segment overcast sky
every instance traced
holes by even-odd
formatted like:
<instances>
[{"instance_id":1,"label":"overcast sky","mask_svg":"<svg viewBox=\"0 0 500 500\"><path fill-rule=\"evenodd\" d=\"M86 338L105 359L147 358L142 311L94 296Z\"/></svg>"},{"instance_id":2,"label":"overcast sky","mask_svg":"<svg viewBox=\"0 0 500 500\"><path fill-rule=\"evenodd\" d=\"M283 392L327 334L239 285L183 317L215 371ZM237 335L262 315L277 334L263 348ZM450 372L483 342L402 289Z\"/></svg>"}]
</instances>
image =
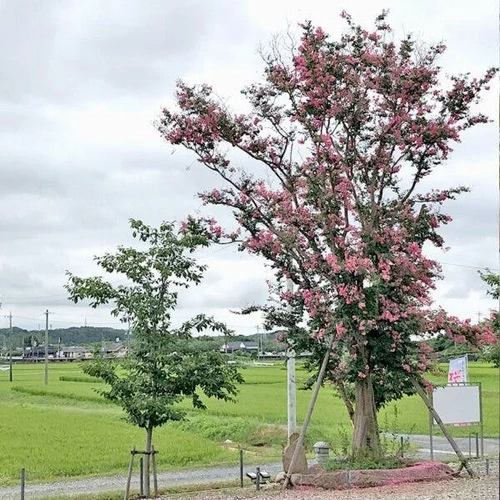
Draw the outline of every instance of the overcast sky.
<instances>
[{"instance_id":1,"label":"overcast sky","mask_svg":"<svg viewBox=\"0 0 500 500\"><path fill-rule=\"evenodd\" d=\"M338 14L345 8L356 20L368 26L383 7L391 9L390 22L399 36L413 31L425 42L445 41L449 50L440 62L446 73L470 72L479 76L485 69L498 63L498 0L478 0L458 3L447 0L391 1L249 0L0 0L0 33L3 49L0 54L0 299L2 303L0 327L8 326L7 314L12 311L13 325L29 329L44 328L44 309L50 309L49 323L54 328L72 326L121 326L108 312L70 303L63 287L66 269L82 277L97 274L91 257L129 242L128 218L133 217L154 225L163 220L181 219L201 207L195 193L211 183L209 176L192 167L193 157L166 144L152 125L162 106L171 104L175 81L180 78L190 83L207 82L237 106L239 89L259 78L262 67L256 48L269 42L273 35L309 18L335 37L344 26ZM444 232L450 252L431 254L443 264L445 276L436 293L436 302L457 315L478 321L478 313L485 315L497 303L487 298L476 267L498 268L498 122L467 132L448 163L434 176L434 183L443 186L466 184L474 190L448 207L455 220ZM182 297L179 319L201 311L216 316L240 333L254 333L261 322L259 316L245 317L231 315L230 310L267 299L263 262L228 249L211 248L199 253L202 261L210 266L204 284ZM498 81L481 106L495 121L498 114Z\"/></svg>"}]
</instances>

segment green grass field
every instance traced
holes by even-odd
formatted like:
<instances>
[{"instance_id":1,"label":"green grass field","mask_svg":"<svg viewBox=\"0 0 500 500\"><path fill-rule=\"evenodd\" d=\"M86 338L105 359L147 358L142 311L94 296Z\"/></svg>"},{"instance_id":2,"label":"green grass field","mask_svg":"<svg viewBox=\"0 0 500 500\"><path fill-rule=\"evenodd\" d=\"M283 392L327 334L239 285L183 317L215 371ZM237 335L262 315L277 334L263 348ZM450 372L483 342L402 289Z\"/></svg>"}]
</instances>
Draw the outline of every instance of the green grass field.
<instances>
[{"instance_id":1,"label":"green grass field","mask_svg":"<svg viewBox=\"0 0 500 500\"><path fill-rule=\"evenodd\" d=\"M44 386L44 364L14 365L14 382L8 382L8 372L0 371L0 485L14 484L18 480L20 468L26 467L28 482L32 482L126 472L131 447L135 445L139 450L144 444L144 432L124 422L122 411L99 396L94 390L104 386L84 376L77 363L50 364L49 385ZM155 431L155 448L159 450L158 463L161 470L238 463L237 444L245 449L245 461L257 463L278 458L286 439L286 369L282 365L251 367L241 370L245 379L236 404L208 400L206 412L191 410L187 401L181 405L188 411L188 421L167 425ZM349 441L350 424L342 403L328 386L321 390L307 437L308 446L319 440L326 440L338 449ZM423 434L428 433L428 418L426 408L416 395L389 405L379 413L379 425L389 431ZM487 364L469 363L470 381L482 383L484 426L485 437L499 436L499 394L498 371ZM297 394L297 419L301 422L306 412L312 392L299 390ZM466 435L476 428L452 428L455 436ZM308 377L299 367L297 374L298 385ZM444 383L447 377L444 373L434 381ZM234 442L233 447L222 444L228 439Z\"/></svg>"}]
</instances>

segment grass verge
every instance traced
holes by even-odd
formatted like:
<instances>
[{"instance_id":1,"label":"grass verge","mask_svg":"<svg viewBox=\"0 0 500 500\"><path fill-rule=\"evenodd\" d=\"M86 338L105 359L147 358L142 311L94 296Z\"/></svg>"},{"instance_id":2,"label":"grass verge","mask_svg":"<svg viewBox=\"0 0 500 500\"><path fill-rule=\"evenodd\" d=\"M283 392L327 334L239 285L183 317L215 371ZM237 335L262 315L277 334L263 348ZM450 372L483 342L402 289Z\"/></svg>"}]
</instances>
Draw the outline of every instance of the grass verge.
<instances>
[{"instance_id":1,"label":"grass verge","mask_svg":"<svg viewBox=\"0 0 500 500\"><path fill-rule=\"evenodd\" d=\"M49 366L49 385L44 385L44 368L42 364L14 365L14 383L8 382L8 372L0 372L0 436L9 436L0 440L0 485L17 484L21 467L26 468L30 483L55 480L64 480L126 473L131 446L141 449L144 442L144 432L125 423L122 411L97 394L95 389L102 389L104 385L83 375L78 364L62 363ZM255 464L280 460L282 448L286 443L286 371L282 363L274 366L246 367L243 372L246 382L241 388L237 404L206 400L206 412L192 410L187 401L181 405L188 413L188 421L165 426L155 431L154 444L159 453L158 464L160 472L217 465L238 465L238 446L245 450L247 464ZM351 426L342 403L327 385L321 391L306 438L306 447L311 453L314 442L326 440L340 454L350 446ZM384 432L424 434L428 433L428 417L426 408L416 395L385 406L379 414L379 426ZM469 363L470 380L482 382L484 429L485 437L498 436L499 406L498 372L491 364ZM297 421L303 421L311 395L310 391L297 390ZM477 428L452 428L453 437L466 436ZM299 387L308 375L298 366L296 379ZM443 374L435 378L435 382L446 382L446 370L443 366Z\"/></svg>"}]
</instances>

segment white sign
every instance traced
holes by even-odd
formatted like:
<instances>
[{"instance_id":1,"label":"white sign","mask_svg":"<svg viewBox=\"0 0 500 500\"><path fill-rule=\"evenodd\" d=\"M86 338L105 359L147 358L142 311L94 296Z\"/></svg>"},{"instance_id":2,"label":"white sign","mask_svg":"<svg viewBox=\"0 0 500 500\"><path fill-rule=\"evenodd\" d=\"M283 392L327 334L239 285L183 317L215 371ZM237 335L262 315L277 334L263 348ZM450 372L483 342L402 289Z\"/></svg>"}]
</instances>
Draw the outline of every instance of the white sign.
<instances>
[{"instance_id":1,"label":"white sign","mask_svg":"<svg viewBox=\"0 0 500 500\"><path fill-rule=\"evenodd\" d=\"M436 387L433 392L433 406L443 423L448 424L477 423L481 421L480 400L480 390L478 385L455 385L457 386Z\"/></svg>"},{"instance_id":2,"label":"white sign","mask_svg":"<svg viewBox=\"0 0 500 500\"><path fill-rule=\"evenodd\" d=\"M0 371L5 371L9 370L9 365L0 365Z\"/></svg>"},{"instance_id":3,"label":"white sign","mask_svg":"<svg viewBox=\"0 0 500 500\"><path fill-rule=\"evenodd\" d=\"M462 357L449 360L448 382L449 384L458 383L468 383L467 362L467 355Z\"/></svg>"}]
</instances>

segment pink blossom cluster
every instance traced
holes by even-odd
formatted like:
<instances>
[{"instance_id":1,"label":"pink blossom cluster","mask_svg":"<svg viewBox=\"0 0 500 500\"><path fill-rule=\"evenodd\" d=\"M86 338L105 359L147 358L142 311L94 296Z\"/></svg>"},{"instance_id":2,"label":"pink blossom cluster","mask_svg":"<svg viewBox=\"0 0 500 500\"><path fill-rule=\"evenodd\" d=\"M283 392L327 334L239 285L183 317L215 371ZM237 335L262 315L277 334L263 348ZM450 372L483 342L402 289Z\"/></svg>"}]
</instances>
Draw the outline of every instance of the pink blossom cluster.
<instances>
[{"instance_id":1,"label":"pink blossom cluster","mask_svg":"<svg viewBox=\"0 0 500 500\"><path fill-rule=\"evenodd\" d=\"M216 242L239 241L242 249L264 256L280 276L292 277L299 294L281 294L282 300L291 304L301 303L308 318L314 321L314 336L320 340L326 335L335 335L338 360L344 352L349 352L349 363L337 365L361 379L378 370L398 369L402 374L421 374L429 370L433 355L425 346L412 358L408 353L414 337L442 331L455 341L477 344L494 341L490 330L432 310L431 293L441 276L439 264L423 254L426 241L443 249L444 241L438 230L452 219L442 211L442 205L468 190L464 186L421 193L417 186L440 165L445 163L464 130L489 119L472 108L497 72L491 68L480 79L464 75L451 77L448 88L441 83L437 59L446 49L442 43L430 47L415 57L415 40L387 41L386 32L390 30L384 15L379 17L372 32L355 26L347 13L343 14L350 28L335 42L321 29L304 22L301 40L289 64L283 57L268 57L263 81L249 86L243 92L253 110L247 114L232 114L206 84L200 87L177 83L177 111L164 109L157 126L167 142L183 146L194 153L200 163L223 179L226 187L200 194L204 204L230 207L241 232L226 231L214 220L205 220L195 227ZM230 155L234 149L268 172L261 178ZM400 182L402 174L410 181L408 186Z\"/></svg>"}]
</instances>

